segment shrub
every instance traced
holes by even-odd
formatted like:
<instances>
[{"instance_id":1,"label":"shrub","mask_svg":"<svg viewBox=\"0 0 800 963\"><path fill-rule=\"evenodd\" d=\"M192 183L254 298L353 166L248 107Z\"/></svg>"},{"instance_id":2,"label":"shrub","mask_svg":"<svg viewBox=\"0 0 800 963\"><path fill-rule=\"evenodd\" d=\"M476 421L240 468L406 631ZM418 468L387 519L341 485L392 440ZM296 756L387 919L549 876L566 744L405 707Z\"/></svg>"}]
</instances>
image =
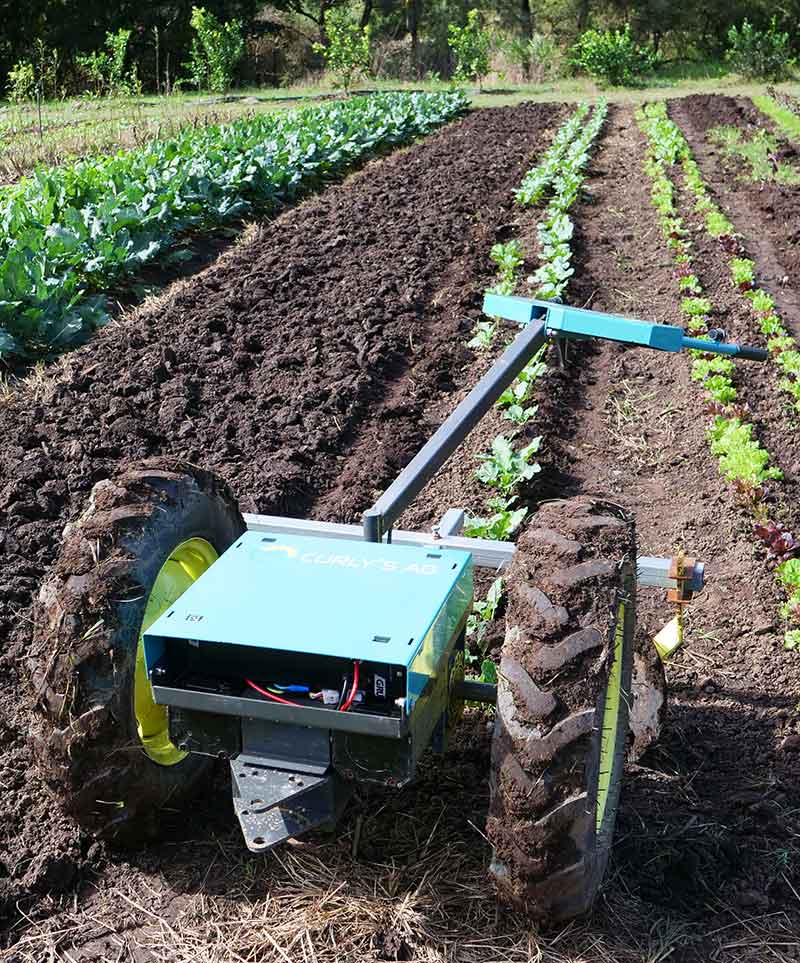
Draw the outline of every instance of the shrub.
<instances>
[{"instance_id":1,"label":"shrub","mask_svg":"<svg viewBox=\"0 0 800 963\"><path fill-rule=\"evenodd\" d=\"M555 79L563 75L564 65L564 56L561 48L553 36L549 34L535 33L531 39L515 37L503 43L503 50L512 63L522 71L526 79L538 82Z\"/></svg>"},{"instance_id":2,"label":"shrub","mask_svg":"<svg viewBox=\"0 0 800 963\"><path fill-rule=\"evenodd\" d=\"M791 76L794 61L790 54L789 33L778 31L776 19L774 16L767 30L756 30L746 18L739 29L734 25L728 32L728 47L726 58L736 72L746 77L779 81Z\"/></svg>"},{"instance_id":3,"label":"shrub","mask_svg":"<svg viewBox=\"0 0 800 963\"><path fill-rule=\"evenodd\" d=\"M125 67L128 45L132 31L128 29L123 28L106 34L105 50L76 56L76 63L92 87L92 92L98 95L121 96L139 93L141 89L135 65L126 76Z\"/></svg>"},{"instance_id":4,"label":"shrub","mask_svg":"<svg viewBox=\"0 0 800 963\"><path fill-rule=\"evenodd\" d=\"M324 57L326 67L334 73L337 79L337 84L348 92L355 78L370 74L370 26L363 27L352 21L346 9L335 8L330 10L325 21L329 44L314 43L313 49Z\"/></svg>"},{"instance_id":5,"label":"shrub","mask_svg":"<svg viewBox=\"0 0 800 963\"><path fill-rule=\"evenodd\" d=\"M215 93L223 93L231 87L236 67L244 54L245 48L242 23L238 20L233 20L222 23L211 13L202 7L192 7L190 23L197 36L192 39L189 62L183 65L190 72L190 82L199 89L205 89Z\"/></svg>"},{"instance_id":6,"label":"shrub","mask_svg":"<svg viewBox=\"0 0 800 963\"><path fill-rule=\"evenodd\" d=\"M33 63L22 60L17 62L9 72L7 81L8 97L12 102L17 103L32 100L36 97L36 81Z\"/></svg>"},{"instance_id":7,"label":"shrub","mask_svg":"<svg viewBox=\"0 0 800 963\"><path fill-rule=\"evenodd\" d=\"M589 74L592 78L616 86L634 86L658 64L658 55L650 46L638 46L630 35L630 25L626 24L623 30L613 30L599 31L593 29L585 32L573 47L571 61L573 65Z\"/></svg>"},{"instance_id":8,"label":"shrub","mask_svg":"<svg viewBox=\"0 0 800 963\"><path fill-rule=\"evenodd\" d=\"M456 64L454 75L455 79L460 81L475 80L480 84L489 71L490 35L481 26L480 13L474 9L469 11L466 26L460 27L455 24L448 24L448 45L453 52Z\"/></svg>"}]
</instances>

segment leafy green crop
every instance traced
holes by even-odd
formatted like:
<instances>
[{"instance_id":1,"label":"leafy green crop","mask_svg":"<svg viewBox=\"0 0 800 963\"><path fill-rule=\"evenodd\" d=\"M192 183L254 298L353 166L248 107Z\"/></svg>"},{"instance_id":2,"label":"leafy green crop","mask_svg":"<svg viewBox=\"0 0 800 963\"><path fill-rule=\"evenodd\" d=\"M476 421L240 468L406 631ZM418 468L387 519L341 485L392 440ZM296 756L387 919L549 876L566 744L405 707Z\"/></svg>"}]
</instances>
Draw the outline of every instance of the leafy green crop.
<instances>
[{"instance_id":1,"label":"leafy green crop","mask_svg":"<svg viewBox=\"0 0 800 963\"><path fill-rule=\"evenodd\" d=\"M729 264L734 283L743 290L748 290L752 287L755 278L754 271L754 261L744 258L732 258Z\"/></svg>"},{"instance_id":2,"label":"leafy green crop","mask_svg":"<svg viewBox=\"0 0 800 963\"><path fill-rule=\"evenodd\" d=\"M791 110L777 103L772 97L765 95L752 96L753 102L759 110L775 122L790 139L800 140L800 118Z\"/></svg>"},{"instance_id":3,"label":"leafy green crop","mask_svg":"<svg viewBox=\"0 0 800 963\"><path fill-rule=\"evenodd\" d=\"M498 489L507 495L521 482L529 480L541 470L538 463L530 459L539 450L541 438L537 437L525 447L515 452L510 440L503 435L499 435L494 439L490 453L477 456L483 463L476 471L476 477L485 484Z\"/></svg>"},{"instance_id":4,"label":"leafy green crop","mask_svg":"<svg viewBox=\"0 0 800 963\"><path fill-rule=\"evenodd\" d=\"M475 647L482 653L484 652L484 638L488 626L494 619L503 596L504 584L503 579L498 577L492 583L484 600L475 600L473 604L473 611L468 618L466 631L468 636L472 636ZM490 674L494 666L492 662L490 670L482 663L482 677L485 671ZM466 661L469 663L477 661L478 657L468 655Z\"/></svg>"},{"instance_id":5,"label":"leafy green crop","mask_svg":"<svg viewBox=\"0 0 800 963\"><path fill-rule=\"evenodd\" d=\"M780 611L783 618L796 622L800 621L800 558L790 558L777 566L775 574L777 579L788 592L788 599L781 607ZM800 630L794 629L786 631L784 638L784 644L786 649L800 649Z\"/></svg>"},{"instance_id":6,"label":"leafy green crop","mask_svg":"<svg viewBox=\"0 0 800 963\"><path fill-rule=\"evenodd\" d=\"M495 244L490 250L490 259L497 265L499 277L497 283L489 289L489 292L502 295L508 295L513 294L516 284L517 269L524 263L524 254L520 242L515 239L507 242Z\"/></svg>"},{"instance_id":7,"label":"leafy green crop","mask_svg":"<svg viewBox=\"0 0 800 963\"><path fill-rule=\"evenodd\" d=\"M406 141L441 124L467 106L466 96L459 91L431 94L380 94L328 105L244 119L225 126L186 130L174 139L153 142L137 150L83 161L58 169L40 169L19 184L0 191L0 355L39 356L77 344L108 319L102 297L89 296L139 271L142 265L166 254L186 232L208 228L288 203L305 190L341 172L370 152Z\"/></svg>"},{"instance_id":8,"label":"leafy green crop","mask_svg":"<svg viewBox=\"0 0 800 963\"><path fill-rule=\"evenodd\" d=\"M512 508L516 497L505 498L500 496L488 499L487 507L494 513L486 517L477 517L469 518L464 527L464 534L468 536L503 541L507 541L523 521L528 511L526 507Z\"/></svg>"},{"instance_id":9,"label":"leafy green crop","mask_svg":"<svg viewBox=\"0 0 800 963\"><path fill-rule=\"evenodd\" d=\"M725 156L738 158L749 166L748 180L757 181L776 182L789 185L797 185L800 181L800 171L790 164L776 160L778 149L777 139L765 130L759 129L749 137L745 135L737 127L724 126L714 128L708 131L709 139L720 145Z\"/></svg>"},{"instance_id":10,"label":"leafy green crop","mask_svg":"<svg viewBox=\"0 0 800 963\"><path fill-rule=\"evenodd\" d=\"M585 178L584 170L589 158L589 150L605 119L607 112L607 103L601 100L577 137L567 148L560 163L559 172L552 177L553 196L542 220L537 228L540 251L540 267L527 281L536 288L535 296L542 299L556 300L562 296L574 271L571 265L572 252L571 243L574 231L574 225L567 212L576 200ZM523 204L527 201L517 195Z\"/></svg>"},{"instance_id":11,"label":"leafy green crop","mask_svg":"<svg viewBox=\"0 0 800 963\"><path fill-rule=\"evenodd\" d=\"M562 172L564 159L570 146L579 133L589 109L588 104L581 103L570 118L560 127L542 160L538 165L527 172L520 186L515 192L516 200L524 206L536 205L543 199L548 188Z\"/></svg>"},{"instance_id":12,"label":"leafy green crop","mask_svg":"<svg viewBox=\"0 0 800 963\"><path fill-rule=\"evenodd\" d=\"M692 379L702 381L716 374L729 375L733 373L735 367L734 362L729 359L720 356L716 356L710 359L698 358L692 364Z\"/></svg>"},{"instance_id":13,"label":"leafy green crop","mask_svg":"<svg viewBox=\"0 0 800 963\"><path fill-rule=\"evenodd\" d=\"M718 415L708 432L711 443L711 452L719 457L720 470L724 477L731 481L738 480L753 487L759 486L768 480L780 480L783 476L779 468L769 467L769 453L762 448L757 441L752 439L753 426L742 422L737 418L726 418Z\"/></svg>"},{"instance_id":14,"label":"leafy green crop","mask_svg":"<svg viewBox=\"0 0 800 963\"><path fill-rule=\"evenodd\" d=\"M497 325L496 321L478 321L473 338L467 343L468 347L480 349L489 348L493 342L496 331Z\"/></svg>"}]
</instances>

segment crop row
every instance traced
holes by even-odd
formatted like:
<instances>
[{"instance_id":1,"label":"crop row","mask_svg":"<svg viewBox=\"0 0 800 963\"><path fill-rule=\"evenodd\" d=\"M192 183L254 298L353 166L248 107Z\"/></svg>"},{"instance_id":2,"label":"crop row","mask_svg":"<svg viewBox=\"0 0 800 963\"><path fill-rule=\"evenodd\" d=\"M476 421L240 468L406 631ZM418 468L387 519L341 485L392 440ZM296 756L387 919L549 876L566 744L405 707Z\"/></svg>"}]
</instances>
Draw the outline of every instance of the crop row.
<instances>
[{"instance_id":1,"label":"crop row","mask_svg":"<svg viewBox=\"0 0 800 963\"><path fill-rule=\"evenodd\" d=\"M40 169L16 186L0 191L0 359L5 355L38 356L63 350L77 343L108 320L105 299L97 293L139 271L144 264L169 255L178 260L189 255L178 246L188 232L212 228L253 213L269 211L294 199L299 193L345 171L364 156L428 132L467 107L464 93L457 91L432 94L382 94L319 107L262 115L225 125L185 131L173 139L151 142L143 148L51 169Z\"/></svg>"},{"instance_id":2,"label":"crop row","mask_svg":"<svg viewBox=\"0 0 800 963\"><path fill-rule=\"evenodd\" d=\"M514 195L522 206L529 206L550 196L549 203L537 227L540 269L526 281L535 288L535 297L554 299L564 293L573 271L571 267L573 222L567 213L577 199L586 176L585 169L593 143L606 117L607 105L601 100L588 122L584 123L589 108L582 104L557 133L541 164L526 174L522 185L536 185L536 191L519 189ZM515 450L515 435L498 434L493 441L489 452L480 455L476 477L495 492L487 501L488 516L469 518L464 532L471 536L505 540L511 538L525 519L528 509L518 505L518 490L541 470L535 458L542 444L540 435ZM537 407L532 401L536 383L547 369L542 349L497 401L505 418L517 426L516 434L536 416ZM490 290L497 293L513 294L519 282L518 273L525 259L520 241L513 240L493 247L490 256L498 268L498 281ZM502 582L499 578L492 584L485 600L477 602L470 627L476 635L478 648L487 622L493 618L502 594ZM470 346L489 347L495 334L496 321L480 322ZM541 276L545 268L559 272L557 295ZM492 663L483 662L482 677L490 679Z\"/></svg>"},{"instance_id":3,"label":"crop row","mask_svg":"<svg viewBox=\"0 0 800 963\"><path fill-rule=\"evenodd\" d=\"M728 255L732 281L748 299L779 365L790 350L787 346L788 333L782 328L770 296L755 287L753 262L738 255L742 253L732 225L711 198L682 132L667 116L665 104L649 104L637 112L638 123L649 140L645 168L652 182L651 197L660 218L661 228L674 259L679 287L685 296L681 304L689 328L697 337L707 337L713 305L703 292L692 265L692 245L674 200L674 184L668 172L680 163L697 212L703 215L707 232L719 240ZM788 590L791 598L782 609L783 618L800 624L800 563L790 557L797 548L791 535L767 517L765 484L783 479L779 468L770 465L770 455L753 436L754 427L745 420L746 410L738 401L738 394L732 379L734 365L729 359L693 350L692 377L704 385L712 422L707 432L712 452L718 459L720 470L752 512L755 533L767 545L769 557L778 562L775 576ZM790 628L785 634L785 646L796 649L800 643L800 630Z\"/></svg>"}]
</instances>

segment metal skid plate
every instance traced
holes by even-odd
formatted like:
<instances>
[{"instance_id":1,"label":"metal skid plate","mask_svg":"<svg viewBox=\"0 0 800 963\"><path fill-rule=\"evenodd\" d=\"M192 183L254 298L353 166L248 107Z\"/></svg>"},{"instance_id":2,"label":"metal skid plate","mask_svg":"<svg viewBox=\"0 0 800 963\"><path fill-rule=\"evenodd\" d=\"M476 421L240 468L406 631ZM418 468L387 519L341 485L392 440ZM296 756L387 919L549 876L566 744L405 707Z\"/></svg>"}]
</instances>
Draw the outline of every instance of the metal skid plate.
<instances>
[{"instance_id":1,"label":"metal skid plate","mask_svg":"<svg viewBox=\"0 0 800 963\"><path fill-rule=\"evenodd\" d=\"M231 762L233 803L248 848L254 852L261 852L289 838L335 822L351 794L351 788L331 768L330 732L289 724L277 724L247 717L242 720L242 753Z\"/></svg>"},{"instance_id":2,"label":"metal skid plate","mask_svg":"<svg viewBox=\"0 0 800 963\"><path fill-rule=\"evenodd\" d=\"M233 803L248 849L253 852L262 852L288 839L335 822L351 794L350 788L331 770L323 775L296 772L261 765L257 757L241 757L231 762Z\"/></svg>"}]
</instances>

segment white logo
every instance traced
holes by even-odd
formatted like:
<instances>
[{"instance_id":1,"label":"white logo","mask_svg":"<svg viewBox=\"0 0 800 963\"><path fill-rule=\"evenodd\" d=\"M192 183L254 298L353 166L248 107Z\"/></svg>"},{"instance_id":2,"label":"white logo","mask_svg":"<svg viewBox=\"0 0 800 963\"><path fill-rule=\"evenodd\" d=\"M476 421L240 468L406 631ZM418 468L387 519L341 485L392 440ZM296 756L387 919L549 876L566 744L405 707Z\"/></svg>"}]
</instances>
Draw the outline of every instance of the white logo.
<instances>
[{"instance_id":1,"label":"white logo","mask_svg":"<svg viewBox=\"0 0 800 963\"><path fill-rule=\"evenodd\" d=\"M306 564L326 566L333 566L363 571L367 570L391 573L404 573L430 576L437 574L438 569L436 565L429 563L412 563L404 565L390 559L370 559L345 555L308 552L300 556L300 561Z\"/></svg>"}]
</instances>

